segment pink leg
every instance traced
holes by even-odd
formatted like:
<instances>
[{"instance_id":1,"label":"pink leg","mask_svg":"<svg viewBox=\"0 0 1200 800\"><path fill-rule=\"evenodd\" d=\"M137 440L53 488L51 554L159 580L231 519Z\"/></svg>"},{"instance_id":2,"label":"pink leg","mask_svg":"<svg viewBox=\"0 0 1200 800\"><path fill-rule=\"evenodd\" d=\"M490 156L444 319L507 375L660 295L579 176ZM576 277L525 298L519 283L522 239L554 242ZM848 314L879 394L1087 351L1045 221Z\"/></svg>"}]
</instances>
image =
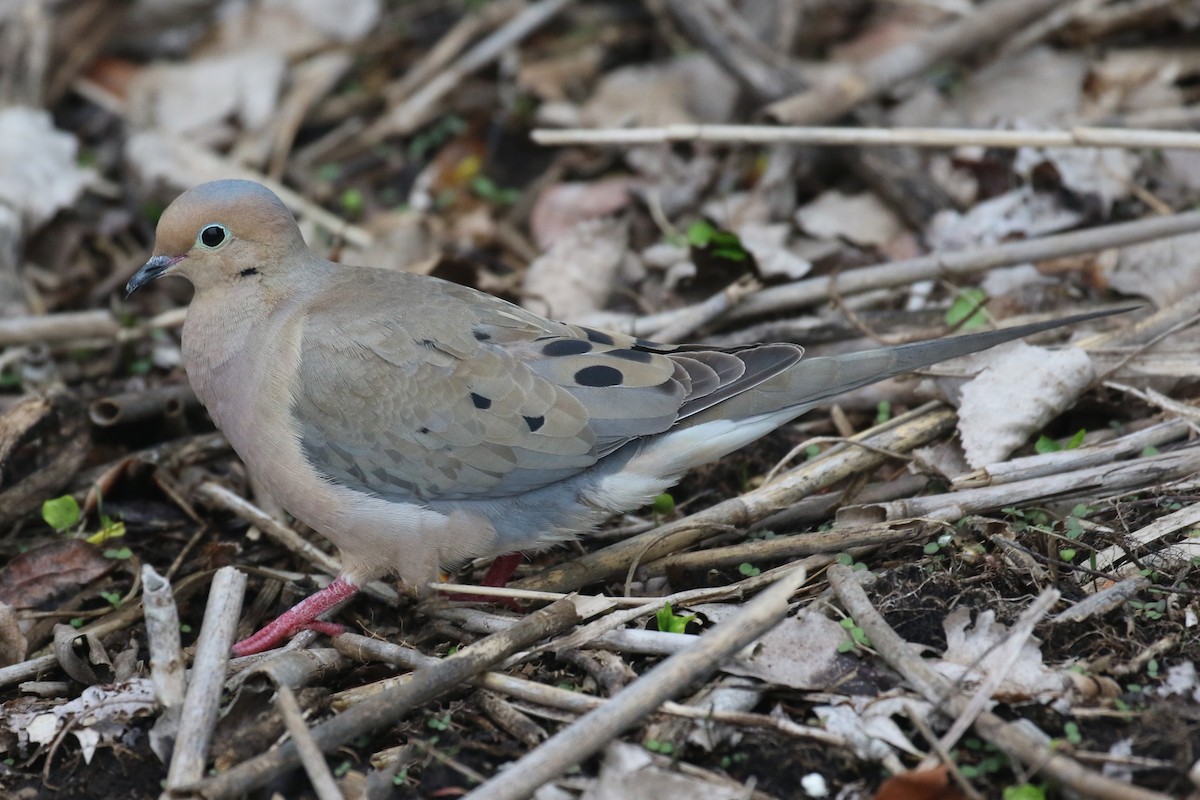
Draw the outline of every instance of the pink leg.
<instances>
[{"instance_id":1,"label":"pink leg","mask_svg":"<svg viewBox=\"0 0 1200 800\"><path fill-rule=\"evenodd\" d=\"M319 622L316 618L333 607L357 594L359 588L340 575L325 588L309 596L251 636L235 644L231 650L235 656L251 655L276 647L301 630L312 628L328 634L340 626Z\"/></svg>"},{"instance_id":2,"label":"pink leg","mask_svg":"<svg viewBox=\"0 0 1200 800\"><path fill-rule=\"evenodd\" d=\"M482 582L482 586L495 587L504 587L517 569L525 560L523 553L516 552L498 556L492 563Z\"/></svg>"},{"instance_id":3,"label":"pink leg","mask_svg":"<svg viewBox=\"0 0 1200 800\"><path fill-rule=\"evenodd\" d=\"M497 557L493 562L480 585L491 587L504 587L517 568L524 560L524 554L518 552L506 554ZM478 602L488 602L501 604L518 611L522 610L519 604L512 598L501 598L465 593L446 593L446 598L457 601Z\"/></svg>"}]
</instances>

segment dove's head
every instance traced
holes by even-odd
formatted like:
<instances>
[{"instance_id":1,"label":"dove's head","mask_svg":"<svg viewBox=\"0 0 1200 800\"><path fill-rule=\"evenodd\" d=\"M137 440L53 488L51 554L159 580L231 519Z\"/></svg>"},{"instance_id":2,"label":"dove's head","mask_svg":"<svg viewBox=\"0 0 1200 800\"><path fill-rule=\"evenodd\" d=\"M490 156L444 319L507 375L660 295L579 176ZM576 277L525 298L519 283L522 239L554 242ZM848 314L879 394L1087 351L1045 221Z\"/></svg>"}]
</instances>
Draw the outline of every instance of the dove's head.
<instances>
[{"instance_id":1,"label":"dove's head","mask_svg":"<svg viewBox=\"0 0 1200 800\"><path fill-rule=\"evenodd\" d=\"M157 226L154 254L129 281L126 288L128 294L162 275L179 275L188 279L199 289L215 285L230 284L259 275L288 262L287 257L307 250L294 218L282 201L270 190L255 182L244 180L221 180L202 184L188 190L175 199L162 215Z\"/></svg>"}]
</instances>

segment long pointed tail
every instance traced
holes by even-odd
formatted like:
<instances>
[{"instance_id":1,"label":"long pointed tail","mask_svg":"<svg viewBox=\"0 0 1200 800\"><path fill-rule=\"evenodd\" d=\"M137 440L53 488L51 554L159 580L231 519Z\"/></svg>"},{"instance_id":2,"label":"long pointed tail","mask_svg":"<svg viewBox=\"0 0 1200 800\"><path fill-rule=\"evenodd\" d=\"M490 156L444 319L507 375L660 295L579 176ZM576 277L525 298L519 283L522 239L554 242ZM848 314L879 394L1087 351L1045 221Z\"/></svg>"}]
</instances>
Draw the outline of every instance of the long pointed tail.
<instances>
[{"instance_id":1,"label":"long pointed tail","mask_svg":"<svg viewBox=\"0 0 1200 800\"><path fill-rule=\"evenodd\" d=\"M896 346L827 357L804 358L792 367L754 388L727 400L687 421L689 426L714 418L739 419L787 411L774 424L779 424L848 391L888 378L1044 331L1133 310L1127 308L1086 313L1049 321Z\"/></svg>"}]
</instances>

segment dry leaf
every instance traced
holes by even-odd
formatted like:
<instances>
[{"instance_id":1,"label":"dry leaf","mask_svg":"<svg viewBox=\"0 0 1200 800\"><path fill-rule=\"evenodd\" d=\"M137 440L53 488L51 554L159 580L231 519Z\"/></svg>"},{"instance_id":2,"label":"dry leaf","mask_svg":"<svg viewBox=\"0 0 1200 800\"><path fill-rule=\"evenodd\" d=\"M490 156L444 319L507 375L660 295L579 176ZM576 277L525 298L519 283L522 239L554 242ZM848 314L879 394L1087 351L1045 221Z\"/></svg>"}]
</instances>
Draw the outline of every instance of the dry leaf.
<instances>
[{"instance_id":1,"label":"dry leaf","mask_svg":"<svg viewBox=\"0 0 1200 800\"><path fill-rule=\"evenodd\" d=\"M601 80L592 96L580 110L583 124L595 126L621 126L633 124L648 126L704 122L709 123L723 123L731 120L738 94L737 84L707 56L696 53L661 64L624 67L610 71Z\"/></svg>"},{"instance_id":2,"label":"dry leaf","mask_svg":"<svg viewBox=\"0 0 1200 800\"><path fill-rule=\"evenodd\" d=\"M1063 51L1046 47L1035 47L992 64L967 78L957 96L955 106L964 116L961 122L973 127L989 127L1004 123L1022 122L1026 125L1055 126L1075 119L1079 111L1089 60L1079 52Z\"/></svg>"},{"instance_id":3,"label":"dry leaf","mask_svg":"<svg viewBox=\"0 0 1200 800\"><path fill-rule=\"evenodd\" d=\"M933 665L937 671L956 682L977 683L1002 666L1006 656L1004 645L1010 635L1008 627L995 621L995 612L989 609L979 613L971 627L972 609L961 607L951 613L943 623L947 639L946 652L943 659ZM1001 701L1020 701L1046 695L1057 696L1070 688L1071 683L1065 676L1045 666L1037 638L1030 637L1024 641L1019 655L993 693L994 698Z\"/></svg>"},{"instance_id":4,"label":"dry leaf","mask_svg":"<svg viewBox=\"0 0 1200 800\"><path fill-rule=\"evenodd\" d=\"M738 236L744 248L751 253L757 265L759 275L764 278L785 278L789 280L799 279L811 271L812 264L791 251L787 245L790 226L786 224L764 224L748 223L737 227L734 231Z\"/></svg>"},{"instance_id":5,"label":"dry leaf","mask_svg":"<svg viewBox=\"0 0 1200 800\"><path fill-rule=\"evenodd\" d=\"M77 142L74 136L57 129L49 113L21 106L0 109L0 203L13 209L29 229L37 229L62 209L73 205L91 178L91 173L77 166Z\"/></svg>"},{"instance_id":6,"label":"dry leaf","mask_svg":"<svg viewBox=\"0 0 1200 800\"><path fill-rule=\"evenodd\" d=\"M1058 232L1079 224L1085 218L1081 212L1064 206L1061 199L1055 194L1039 192L1029 187L1022 187L980 203L964 214L951 210L938 211L931 222L927 237L933 251L956 251L973 247L996 244L1012 237L1036 237Z\"/></svg>"},{"instance_id":7,"label":"dry leaf","mask_svg":"<svg viewBox=\"0 0 1200 800\"><path fill-rule=\"evenodd\" d=\"M559 183L546 187L538 196L530 213L530 227L537 245L541 250L547 250L561 237L566 234L580 222L609 216L628 206L632 200L630 191L640 183L629 177L613 177L590 182L571 182Z\"/></svg>"},{"instance_id":8,"label":"dry leaf","mask_svg":"<svg viewBox=\"0 0 1200 800\"><path fill-rule=\"evenodd\" d=\"M737 785L717 784L657 766L649 752L639 746L617 741L607 747L599 776L581 796L579 800L660 800L664 798L681 798L694 797L709 800L735 800L746 796L745 788Z\"/></svg>"},{"instance_id":9,"label":"dry leaf","mask_svg":"<svg viewBox=\"0 0 1200 800\"><path fill-rule=\"evenodd\" d=\"M98 548L77 538L53 542L30 550L16 556L0 571L0 601L18 609L38 608L80 588L102 576L114 568L117 562L103 557Z\"/></svg>"},{"instance_id":10,"label":"dry leaf","mask_svg":"<svg viewBox=\"0 0 1200 800\"><path fill-rule=\"evenodd\" d=\"M931 704L911 698L862 696L847 696L841 704L817 706L812 711L820 720L827 731L844 737L858 757L870 761L880 761L892 755L893 748L912 755L921 755L892 717L899 715L906 718L911 713L916 713L927 719L935 712Z\"/></svg>"},{"instance_id":11,"label":"dry leaf","mask_svg":"<svg viewBox=\"0 0 1200 800\"><path fill-rule=\"evenodd\" d=\"M826 239L840 238L857 245L881 248L902 231L903 225L887 206L872 193L846 195L834 189L823 193L814 200L798 209L795 215L796 224L811 235Z\"/></svg>"},{"instance_id":12,"label":"dry leaf","mask_svg":"<svg viewBox=\"0 0 1200 800\"><path fill-rule=\"evenodd\" d=\"M138 75L130 87L130 116L140 127L157 129L168 134L181 134L199 132L219 123L235 120L247 129L254 130L266 124L275 112L287 67L285 59L281 54L255 49L242 53L198 59L180 64L157 64L147 68Z\"/></svg>"},{"instance_id":13,"label":"dry leaf","mask_svg":"<svg viewBox=\"0 0 1200 800\"><path fill-rule=\"evenodd\" d=\"M126 683L110 686L87 686L77 698L67 702L41 701L16 711L7 709L0 722L16 735L23 753L27 753L30 745L43 746L54 742L62 729L68 726L80 744L85 763L90 763L97 746L123 743L134 732L135 720L154 711L156 704L152 682L149 678L137 678Z\"/></svg>"},{"instance_id":14,"label":"dry leaf","mask_svg":"<svg viewBox=\"0 0 1200 800\"><path fill-rule=\"evenodd\" d=\"M1128 151L1114 148L1105 149L1087 148L1052 148L1040 149L1024 147L1019 149L1014 164L1014 170L1028 180L1033 180L1035 170L1044 165L1052 166L1062 186L1077 195L1097 199L1103 212L1107 214L1115 202L1129 196L1140 160L1136 155Z\"/></svg>"},{"instance_id":15,"label":"dry leaf","mask_svg":"<svg viewBox=\"0 0 1200 800\"><path fill-rule=\"evenodd\" d=\"M889 777L880 786L875 795L875 800L960 800L966 796L951 783L948 768L942 764L931 769L907 772Z\"/></svg>"},{"instance_id":16,"label":"dry leaf","mask_svg":"<svg viewBox=\"0 0 1200 800\"><path fill-rule=\"evenodd\" d=\"M1005 459L1028 440L1029 436L1072 405L1090 385L1096 374L1089 355L1080 348L1068 347L1053 351L1028 345L1022 342L1014 342L990 353L990 366L961 388L958 429L968 464L977 469Z\"/></svg>"},{"instance_id":17,"label":"dry leaf","mask_svg":"<svg viewBox=\"0 0 1200 800\"><path fill-rule=\"evenodd\" d=\"M567 101L573 89L587 84L594 78L602 63L605 54L603 48L593 43L579 49L573 49L567 53L536 61L524 62L518 68L516 80L519 87L545 101Z\"/></svg>"},{"instance_id":18,"label":"dry leaf","mask_svg":"<svg viewBox=\"0 0 1200 800\"><path fill-rule=\"evenodd\" d=\"M289 57L311 53L327 47L333 42L353 42L361 39L377 26L382 10L380 0L263 0L233 6L222 17L214 32L196 53L205 56L254 52L271 53Z\"/></svg>"},{"instance_id":19,"label":"dry leaf","mask_svg":"<svg viewBox=\"0 0 1200 800\"><path fill-rule=\"evenodd\" d=\"M0 667L18 663L26 658L29 643L20 628L16 613L9 603L0 602Z\"/></svg>"},{"instance_id":20,"label":"dry leaf","mask_svg":"<svg viewBox=\"0 0 1200 800\"><path fill-rule=\"evenodd\" d=\"M1150 241L1122 248L1116 268L1109 280L1110 287L1119 292L1146 297L1162 308L1200 291L1200 232Z\"/></svg>"},{"instance_id":21,"label":"dry leaf","mask_svg":"<svg viewBox=\"0 0 1200 800\"><path fill-rule=\"evenodd\" d=\"M625 223L614 220L592 220L577 224L565 235L559 238L549 251L533 261L526 272L523 288L527 306L556 319L575 320L592 311L602 309L612 291L618 271L628 247L628 231Z\"/></svg>"},{"instance_id":22,"label":"dry leaf","mask_svg":"<svg viewBox=\"0 0 1200 800\"><path fill-rule=\"evenodd\" d=\"M753 644L750 649L722 666L723 671L736 675L758 678L774 685L805 690L825 690L850 670L851 657L838 653L838 647L847 640L847 632L840 624L820 614L808 613L786 618ZM737 609L724 605L704 604L689 608L718 621Z\"/></svg>"}]
</instances>

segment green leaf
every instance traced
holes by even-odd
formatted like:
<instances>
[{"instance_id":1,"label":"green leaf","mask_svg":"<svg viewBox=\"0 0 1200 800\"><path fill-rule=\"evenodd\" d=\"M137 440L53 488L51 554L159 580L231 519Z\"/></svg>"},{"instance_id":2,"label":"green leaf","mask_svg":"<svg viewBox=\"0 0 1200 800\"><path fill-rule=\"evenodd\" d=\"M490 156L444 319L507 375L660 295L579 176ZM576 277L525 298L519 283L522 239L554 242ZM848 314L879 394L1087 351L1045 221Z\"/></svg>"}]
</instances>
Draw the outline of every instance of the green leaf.
<instances>
[{"instance_id":1,"label":"green leaf","mask_svg":"<svg viewBox=\"0 0 1200 800\"><path fill-rule=\"evenodd\" d=\"M887 422L892 418L890 401L886 400L882 400L878 402L876 411L875 424L880 425Z\"/></svg>"},{"instance_id":2,"label":"green leaf","mask_svg":"<svg viewBox=\"0 0 1200 800\"><path fill-rule=\"evenodd\" d=\"M739 565L738 570L740 574L746 577L754 577L761 574L761 569L748 562L744 562Z\"/></svg>"},{"instance_id":3,"label":"green leaf","mask_svg":"<svg viewBox=\"0 0 1200 800\"><path fill-rule=\"evenodd\" d=\"M1035 451L1039 454L1043 454L1061 451L1062 447L1058 442L1042 434L1035 444Z\"/></svg>"},{"instance_id":4,"label":"green leaf","mask_svg":"<svg viewBox=\"0 0 1200 800\"><path fill-rule=\"evenodd\" d=\"M103 552L104 557L107 558L117 560L129 560L132 556L132 552L130 548L126 547L114 549L108 549Z\"/></svg>"},{"instance_id":5,"label":"green leaf","mask_svg":"<svg viewBox=\"0 0 1200 800\"><path fill-rule=\"evenodd\" d=\"M986 292L977 288L969 288L961 291L945 315L946 324L950 326L957 326L964 330L968 330L984 326L987 320L981 309L987 298Z\"/></svg>"},{"instance_id":6,"label":"green leaf","mask_svg":"<svg viewBox=\"0 0 1200 800\"><path fill-rule=\"evenodd\" d=\"M1082 444L1087 432L1086 429L1080 429L1069 439L1065 446L1065 449L1070 450L1077 449Z\"/></svg>"},{"instance_id":7,"label":"green leaf","mask_svg":"<svg viewBox=\"0 0 1200 800\"><path fill-rule=\"evenodd\" d=\"M687 625L696 619L695 615L675 615L671 606L668 601L656 614L656 622L659 631L673 633L685 633Z\"/></svg>"},{"instance_id":8,"label":"green leaf","mask_svg":"<svg viewBox=\"0 0 1200 800\"><path fill-rule=\"evenodd\" d=\"M62 532L73 527L79 522L81 515L78 503L72 495L66 495L46 501L42 504L42 519L57 531Z\"/></svg>"},{"instance_id":9,"label":"green leaf","mask_svg":"<svg viewBox=\"0 0 1200 800\"><path fill-rule=\"evenodd\" d=\"M691 224L687 230L686 237L688 244L699 250L703 250L716 257L738 262L747 260L749 255L739 237L734 233L720 229L705 221L701 220Z\"/></svg>"},{"instance_id":10,"label":"green leaf","mask_svg":"<svg viewBox=\"0 0 1200 800\"><path fill-rule=\"evenodd\" d=\"M673 512L676 506L673 496L669 493L662 493L657 496L652 503L652 509L654 513L661 515L667 515Z\"/></svg>"},{"instance_id":11,"label":"green leaf","mask_svg":"<svg viewBox=\"0 0 1200 800\"><path fill-rule=\"evenodd\" d=\"M121 604L122 596L120 592L116 591L102 591L99 593L102 598L115 608L119 608Z\"/></svg>"},{"instance_id":12,"label":"green leaf","mask_svg":"<svg viewBox=\"0 0 1200 800\"><path fill-rule=\"evenodd\" d=\"M1075 559L1077 552L1075 548L1064 548L1059 550L1059 555L1060 559L1066 562L1071 562Z\"/></svg>"},{"instance_id":13,"label":"green leaf","mask_svg":"<svg viewBox=\"0 0 1200 800\"><path fill-rule=\"evenodd\" d=\"M701 220L692 223L688 228L686 234L687 242L692 246L699 248L705 248L712 240L716 230L711 224L706 221Z\"/></svg>"},{"instance_id":14,"label":"green leaf","mask_svg":"<svg viewBox=\"0 0 1200 800\"><path fill-rule=\"evenodd\" d=\"M1147 446L1141 450L1140 456L1144 458L1154 456L1160 454L1158 448L1153 446Z\"/></svg>"},{"instance_id":15,"label":"green leaf","mask_svg":"<svg viewBox=\"0 0 1200 800\"><path fill-rule=\"evenodd\" d=\"M359 189L351 188L344 191L341 197L341 205L344 212L351 216L358 216L362 214L365 208L365 200L362 193Z\"/></svg>"},{"instance_id":16,"label":"green leaf","mask_svg":"<svg viewBox=\"0 0 1200 800\"><path fill-rule=\"evenodd\" d=\"M1045 800L1046 795L1044 789L1038 786L1031 784L1022 784L1016 786L1006 787L1002 794L1003 800Z\"/></svg>"}]
</instances>

